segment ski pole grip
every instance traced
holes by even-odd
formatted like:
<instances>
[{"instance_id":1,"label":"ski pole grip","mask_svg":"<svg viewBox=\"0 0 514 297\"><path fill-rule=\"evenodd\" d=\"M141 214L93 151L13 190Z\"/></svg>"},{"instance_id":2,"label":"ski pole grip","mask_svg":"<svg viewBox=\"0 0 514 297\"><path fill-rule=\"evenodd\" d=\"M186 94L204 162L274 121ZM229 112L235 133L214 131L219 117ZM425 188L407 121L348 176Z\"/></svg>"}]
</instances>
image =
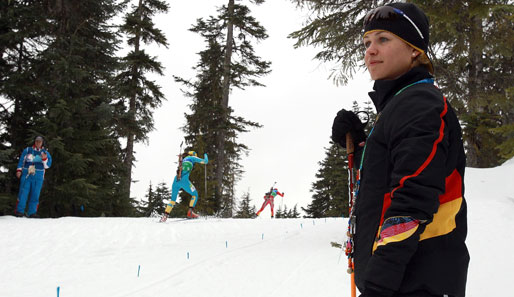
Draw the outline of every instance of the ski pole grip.
<instances>
[{"instance_id":1,"label":"ski pole grip","mask_svg":"<svg viewBox=\"0 0 514 297\"><path fill-rule=\"evenodd\" d=\"M354 145L352 137L350 132L349 132L347 133L346 134L346 149L348 154L353 154L354 152Z\"/></svg>"}]
</instances>

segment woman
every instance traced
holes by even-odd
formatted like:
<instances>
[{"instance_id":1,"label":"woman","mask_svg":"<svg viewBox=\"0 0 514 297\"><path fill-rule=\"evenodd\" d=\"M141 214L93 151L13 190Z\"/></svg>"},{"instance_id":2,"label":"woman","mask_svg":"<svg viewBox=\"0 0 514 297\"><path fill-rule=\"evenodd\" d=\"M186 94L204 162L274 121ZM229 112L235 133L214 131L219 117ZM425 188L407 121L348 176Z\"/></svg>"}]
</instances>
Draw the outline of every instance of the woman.
<instances>
[{"instance_id":1,"label":"woman","mask_svg":"<svg viewBox=\"0 0 514 297\"><path fill-rule=\"evenodd\" d=\"M354 207L355 224L354 245L355 281L363 297L392 296L403 297L442 296L465 296L465 289L469 257L465 242L467 231L467 218L463 184L465 163L465 158L459 122L453 110L439 89L434 86L432 78L433 68L426 54L429 42L429 26L427 17L417 6L407 3L393 3L375 9L366 15L364 23L365 64L374 82L374 91L369 94L376 107L378 116L364 146L360 144L363 126L354 113L343 110L339 112L334 121L332 139L345 147L345 133L351 133L356 140L355 147L360 149L360 184Z\"/></svg>"},{"instance_id":2,"label":"woman","mask_svg":"<svg viewBox=\"0 0 514 297\"><path fill-rule=\"evenodd\" d=\"M190 151L186 154L184 154L185 157L179 161L179 167L177 170L177 174L173 181L172 188L171 199L166 206L164 215L161 218L160 222L165 222L172 210L176 203L179 192L181 189L188 193L192 196L190 202L186 218L190 219L195 219L199 216L193 211L196 205L199 197L198 192L190 180L189 181L189 176L193 169L195 163L208 164L208 156L205 152L204 159L198 158L196 151Z\"/></svg>"},{"instance_id":3,"label":"woman","mask_svg":"<svg viewBox=\"0 0 514 297\"><path fill-rule=\"evenodd\" d=\"M34 144L24 149L19 159L16 176L20 181L20 186L17 203L15 211L15 217L24 217L26 209L26 216L30 218L39 218L37 212L39 204L39 199L44 180L45 171L50 168L52 162L52 158L50 154L43 146L44 140L42 136L37 136L34 140Z\"/></svg>"},{"instance_id":4,"label":"woman","mask_svg":"<svg viewBox=\"0 0 514 297\"><path fill-rule=\"evenodd\" d=\"M281 195L279 196L284 197L284 193L280 193L276 187L269 191L271 192L265 193L264 198L265 200L262 205L260 209L256 214L256 216L259 216L262 211L264 210L267 205L270 205L271 211L271 218L274 218L274 199L277 195Z\"/></svg>"}]
</instances>

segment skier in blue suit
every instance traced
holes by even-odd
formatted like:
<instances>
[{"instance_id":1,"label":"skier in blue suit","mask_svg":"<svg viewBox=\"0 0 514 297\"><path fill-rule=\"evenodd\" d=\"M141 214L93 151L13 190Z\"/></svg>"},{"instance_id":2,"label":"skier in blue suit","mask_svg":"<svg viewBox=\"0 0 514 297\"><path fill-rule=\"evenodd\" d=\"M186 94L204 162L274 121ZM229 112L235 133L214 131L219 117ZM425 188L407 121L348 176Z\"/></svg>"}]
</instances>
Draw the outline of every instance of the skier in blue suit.
<instances>
[{"instance_id":1,"label":"skier in blue suit","mask_svg":"<svg viewBox=\"0 0 514 297\"><path fill-rule=\"evenodd\" d=\"M15 216L20 217L24 216L28 201L28 208L26 214L29 218L38 218L37 212L39 201L40 192L43 184L45 172L46 169L50 168L52 161L51 155L43 146L43 137L37 136L34 141L34 145L30 147L25 148L21 154L17 168L16 176L20 179L20 186L17 204L15 211Z\"/></svg>"},{"instance_id":2,"label":"skier in blue suit","mask_svg":"<svg viewBox=\"0 0 514 297\"><path fill-rule=\"evenodd\" d=\"M198 158L195 151L188 152L186 157L182 159L182 163L173 182L172 188L171 199L166 208L165 213L161 219L161 222L167 221L166 220L176 203L177 197L180 189L182 189L191 195L191 200L189 205L189 209L186 217L191 219L198 218L198 215L194 212L194 208L198 200L198 192L192 183L190 182L189 177L190 174L193 169L195 163L208 164L208 158L207 154L204 154L204 159Z\"/></svg>"}]
</instances>

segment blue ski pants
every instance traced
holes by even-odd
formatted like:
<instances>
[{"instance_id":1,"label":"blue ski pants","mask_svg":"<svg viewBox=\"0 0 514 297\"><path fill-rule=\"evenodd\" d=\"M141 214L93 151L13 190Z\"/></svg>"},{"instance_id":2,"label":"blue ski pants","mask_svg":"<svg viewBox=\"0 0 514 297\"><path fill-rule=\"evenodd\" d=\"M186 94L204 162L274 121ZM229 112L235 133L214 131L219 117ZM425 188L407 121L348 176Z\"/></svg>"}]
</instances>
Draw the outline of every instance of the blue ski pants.
<instances>
[{"instance_id":1,"label":"blue ski pants","mask_svg":"<svg viewBox=\"0 0 514 297\"><path fill-rule=\"evenodd\" d=\"M176 202L179 191L182 189L188 193L192 196L191 199L189 206L191 207L195 207L197 203L198 197L198 192L194 186L189 180L189 179L184 177L179 181L177 181L177 177L175 177L172 186L171 201Z\"/></svg>"},{"instance_id":2,"label":"blue ski pants","mask_svg":"<svg viewBox=\"0 0 514 297\"><path fill-rule=\"evenodd\" d=\"M20 180L20 186L16 210L19 213L25 213L25 209L27 208L27 201L28 203L27 216L29 216L36 213L38 208L40 192L44 181L44 170L36 170L35 174L29 175L27 168L23 168Z\"/></svg>"}]
</instances>

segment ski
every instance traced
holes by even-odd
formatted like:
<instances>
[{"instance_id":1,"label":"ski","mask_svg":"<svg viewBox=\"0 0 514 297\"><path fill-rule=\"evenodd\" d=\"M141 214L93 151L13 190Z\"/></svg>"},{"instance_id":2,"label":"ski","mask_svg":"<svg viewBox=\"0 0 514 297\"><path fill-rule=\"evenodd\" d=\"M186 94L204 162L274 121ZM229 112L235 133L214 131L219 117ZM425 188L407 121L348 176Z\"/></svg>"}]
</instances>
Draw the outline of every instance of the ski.
<instances>
[{"instance_id":1,"label":"ski","mask_svg":"<svg viewBox=\"0 0 514 297\"><path fill-rule=\"evenodd\" d=\"M185 221L192 220L194 219L184 218L170 218L168 221L168 218L163 216L158 222L159 223L163 223L170 224L168 223L180 222Z\"/></svg>"},{"instance_id":2,"label":"ski","mask_svg":"<svg viewBox=\"0 0 514 297\"><path fill-rule=\"evenodd\" d=\"M160 223L164 223L167 224L171 223L189 221L204 221L208 219L209 218L204 216L200 216L197 218L167 218L169 217L164 218L164 216L158 221L156 222Z\"/></svg>"}]
</instances>

